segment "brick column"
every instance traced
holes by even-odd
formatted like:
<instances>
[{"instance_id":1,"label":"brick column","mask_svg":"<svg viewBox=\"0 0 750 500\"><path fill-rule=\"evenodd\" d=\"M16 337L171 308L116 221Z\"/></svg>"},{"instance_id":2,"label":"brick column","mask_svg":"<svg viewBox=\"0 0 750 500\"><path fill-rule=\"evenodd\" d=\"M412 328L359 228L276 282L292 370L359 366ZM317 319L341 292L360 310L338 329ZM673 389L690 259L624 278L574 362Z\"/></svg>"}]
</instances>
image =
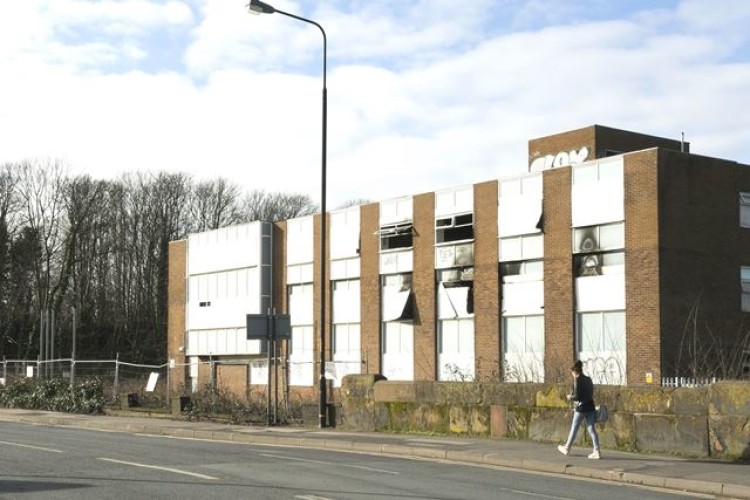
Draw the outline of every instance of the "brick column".
<instances>
[{"instance_id":1,"label":"brick column","mask_svg":"<svg viewBox=\"0 0 750 500\"><path fill-rule=\"evenodd\" d=\"M435 238L435 197L433 192L414 196L414 227L415 231L414 242L413 290L415 302L414 337L414 374L415 380L437 380L436 315Z\"/></svg>"},{"instance_id":2,"label":"brick column","mask_svg":"<svg viewBox=\"0 0 750 500\"><path fill-rule=\"evenodd\" d=\"M498 220L497 215L498 185L497 180L474 185L474 234L475 238L474 259L474 305L476 376L478 380L501 377L500 354L501 350L499 319L500 312L499 303L498 240Z\"/></svg>"},{"instance_id":3,"label":"brick column","mask_svg":"<svg viewBox=\"0 0 750 500\"><path fill-rule=\"evenodd\" d=\"M544 221L544 289L545 345L545 382L569 382L569 369L575 360L574 301L574 286L572 270L572 243L571 168L558 168L545 171L543 175L544 193L543 207Z\"/></svg>"},{"instance_id":4,"label":"brick column","mask_svg":"<svg viewBox=\"0 0 750 500\"><path fill-rule=\"evenodd\" d=\"M169 242L168 269L167 340L167 350L169 359L174 359L177 366L170 374L170 393L176 396L186 388L187 380L189 373L189 367L183 366L186 362L185 350L186 346L186 297L187 275L187 240Z\"/></svg>"},{"instance_id":5,"label":"brick column","mask_svg":"<svg viewBox=\"0 0 750 500\"><path fill-rule=\"evenodd\" d=\"M379 241L378 234L380 205L376 203L365 205L360 208L360 279L361 301L361 342L362 358L367 362L363 368L363 373L370 374L378 374L382 373L380 306Z\"/></svg>"}]
</instances>

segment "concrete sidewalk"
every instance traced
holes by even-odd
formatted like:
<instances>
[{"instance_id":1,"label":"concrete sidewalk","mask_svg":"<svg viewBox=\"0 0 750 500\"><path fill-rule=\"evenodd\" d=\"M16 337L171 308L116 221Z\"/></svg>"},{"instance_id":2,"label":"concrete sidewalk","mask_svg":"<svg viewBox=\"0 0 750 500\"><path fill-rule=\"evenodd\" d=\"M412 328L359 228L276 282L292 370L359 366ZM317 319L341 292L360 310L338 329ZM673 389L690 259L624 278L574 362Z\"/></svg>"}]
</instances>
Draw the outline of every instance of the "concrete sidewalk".
<instances>
[{"instance_id":1,"label":"concrete sidewalk","mask_svg":"<svg viewBox=\"0 0 750 500\"><path fill-rule=\"evenodd\" d=\"M262 445L279 445L452 461L607 480L710 495L720 498L750 499L750 464L714 460L686 459L661 455L650 455L602 450L602 460L587 460L588 448L573 448L567 457L559 453L555 445L526 441L456 437L438 437L398 434L350 432L333 429L286 427L250 427L211 422L198 422L175 419L134 416L95 416L0 408L0 420L42 425L70 426L92 429L233 442Z\"/></svg>"}]
</instances>

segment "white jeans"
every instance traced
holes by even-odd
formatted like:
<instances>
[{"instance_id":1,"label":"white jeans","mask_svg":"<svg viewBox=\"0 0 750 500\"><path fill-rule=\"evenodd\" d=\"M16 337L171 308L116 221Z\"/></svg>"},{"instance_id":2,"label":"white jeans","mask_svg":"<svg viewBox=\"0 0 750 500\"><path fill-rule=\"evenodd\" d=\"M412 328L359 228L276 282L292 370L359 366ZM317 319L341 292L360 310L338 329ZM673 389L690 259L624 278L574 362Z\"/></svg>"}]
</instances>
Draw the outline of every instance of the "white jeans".
<instances>
[{"instance_id":1,"label":"white jeans","mask_svg":"<svg viewBox=\"0 0 750 500\"><path fill-rule=\"evenodd\" d=\"M599 450L599 438L595 427L596 415L596 411L588 412L581 412L573 411L573 418L569 435L565 447L570 449L577 435L579 428L584 420L586 421L588 432L592 439L594 450Z\"/></svg>"}]
</instances>

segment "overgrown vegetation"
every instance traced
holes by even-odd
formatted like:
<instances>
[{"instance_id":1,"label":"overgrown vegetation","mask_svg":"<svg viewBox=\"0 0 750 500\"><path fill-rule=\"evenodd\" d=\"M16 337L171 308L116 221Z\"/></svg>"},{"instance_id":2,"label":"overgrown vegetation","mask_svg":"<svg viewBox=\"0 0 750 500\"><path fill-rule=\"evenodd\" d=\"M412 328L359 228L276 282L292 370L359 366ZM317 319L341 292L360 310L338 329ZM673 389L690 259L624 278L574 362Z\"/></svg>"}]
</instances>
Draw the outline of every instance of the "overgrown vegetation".
<instances>
[{"instance_id":1,"label":"overgrown vegetation","mask_svg":"<svg viewBox=\"0 0 750 500\"><path fill-rule=\"evenodd\" d=\"M244 425L265 425L268 421L267 403L264 394L250 394L246 397L242 398L224 389L212 389L209 385L201 390L191 395L187 413L188 419L200 420L227 419L231 424ZM277 423L286 424L302 423L302 401L297 402L290 404L281 403L277 411Z\"/></svg>"},{"instance_id":2,"label":"overgrown vegetation","mask_svg":"<svg viewBox=\"0 0 750 500\"><path fill-rule=\"evenodd\" d=\"M40 380L29 378L23 378L0 390L0 406L11 408L34 409L39 410L91 414L102 413L105 404L105 400L102 381L98 378L92 378L71 386L68 381L58 378Z\"/></svg>"},{"instance_id":3,"label":"overgrown vegetation","mask_svg":"<svg viewBox=\"0 0 750 500\"><path fill-rule=\"evenodd\" d=\"M675 376L699 379L739 380L747 378L750 374L748 370L750 366L750 332L743 328L738 329L735 335L723 335L714 331L708 324L701 320L700 300L697 300L691 309L682 334L675 362Z\"/></svg>"}]
</instances>

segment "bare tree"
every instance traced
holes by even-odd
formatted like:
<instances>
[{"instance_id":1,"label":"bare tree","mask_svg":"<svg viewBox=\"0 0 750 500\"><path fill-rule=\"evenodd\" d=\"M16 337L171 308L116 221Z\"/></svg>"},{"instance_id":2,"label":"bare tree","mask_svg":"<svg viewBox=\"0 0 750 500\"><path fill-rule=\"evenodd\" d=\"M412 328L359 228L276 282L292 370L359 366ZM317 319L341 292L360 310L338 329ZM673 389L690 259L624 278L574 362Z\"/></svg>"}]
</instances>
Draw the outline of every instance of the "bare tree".
<instances>
[{"instance_id":1,"label":"bare tree","mask_svg":"<svg viewBox=\"0 0 750 500\"><path fill-rule=\"evenodd\" d=\"M374 202L372 200L364 199L352 199L346 201L336 208L340 209L347 208L355 206L359 206L369 204Z\"/></svg>"},{"instance_id":2,"label":"bare tree","mask_svg":"<svg viewBox=\"0 0 750 500\"><path fill-rule=\"evenodd\" d=\"M62 290L61 275L61 253L64 247L64 196L66 181L66 169L60 161L50 161L43 163L24 161L16 166L18 178L17 191L23 204L24 211L20 223L28 229L25 236L38 238L38 244L29 246L34 253L35 310L39 313L52 307ZM33 345L33 332L29 331L28 346Z\"/></svg>"},{"instance_id":3,"label":"bare tree","mask_svg":"<svg viewBox=\"0 0 750 500\"><path fill-rule=\"evenodd\" d=\"M240 188L224 179L218 179L199 182L193 189L190 204L191 230L198 232L214 229L240 223L242 219Z\"/></svg>"},{"instance_id":4,"label":"bare tree","mask_svg":"<svg viewBox=\"0 0 750 500\"><path fill-rule=\"evenodd\" d=\"M264 220L273 221L284 220L316 213L318 208L307 195L299 194L272 193L268 194L261 190L254 190L245 196L243 207L246 221Z\"/></svg>"}]
</instances>

